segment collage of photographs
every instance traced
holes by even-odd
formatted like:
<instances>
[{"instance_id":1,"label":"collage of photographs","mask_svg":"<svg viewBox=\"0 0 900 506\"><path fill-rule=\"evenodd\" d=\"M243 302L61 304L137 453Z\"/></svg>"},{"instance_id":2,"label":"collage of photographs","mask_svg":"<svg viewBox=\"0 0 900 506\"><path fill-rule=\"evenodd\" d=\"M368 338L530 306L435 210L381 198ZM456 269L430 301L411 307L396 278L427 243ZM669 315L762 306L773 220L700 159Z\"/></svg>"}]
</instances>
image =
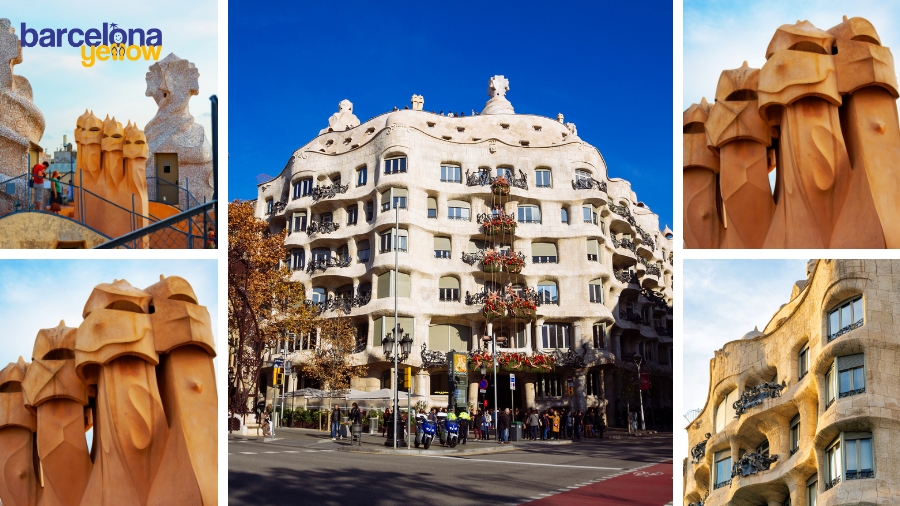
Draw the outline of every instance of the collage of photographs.
<instances>
[{"instance_id":1,"label":"collage of photographs","mask_svg":"<svg viewBox=\"0 0 900 506\"><path fill-rule=\"evenodd\" d=\"M871 0L684 0L649 2L496 3L314 2L216 0L129 2L111 7L52 0L0 0L0 322L0 506L426 505L445 506L900 506L900 88L891 48L900 48L900 3Z\"/></svg>"}]
</instances>

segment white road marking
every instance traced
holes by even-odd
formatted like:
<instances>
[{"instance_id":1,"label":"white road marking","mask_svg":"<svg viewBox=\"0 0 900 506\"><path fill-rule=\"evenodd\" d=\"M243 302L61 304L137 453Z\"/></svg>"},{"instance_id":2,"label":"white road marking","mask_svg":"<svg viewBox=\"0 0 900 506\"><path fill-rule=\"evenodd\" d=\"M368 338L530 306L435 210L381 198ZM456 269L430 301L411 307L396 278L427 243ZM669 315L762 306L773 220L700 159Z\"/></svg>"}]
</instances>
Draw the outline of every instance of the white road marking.
<instances>
[{"instance_id":1,"label":"white road marking","mask_svg":"<svg viewBox=\"0 0 900 506\"><path fill-rule=\"evenodd\" d=\"M485 462L499 464L526 465L534 466L551 467L573 468L584 469L613 470L624 470L621 468L590 466L566 465L560 464L536 463L508 461L500 461L484 459L475 459L453 456L437 456L425 455L422 457L449 459L459 460L469 462Z\"/></svg>"},{"instance_id":2,"label":"white road marking","mask_svg":"<svg viewBox=\"0 0 900 506\"><path fill-rule=\"evenodd\" d=\"M239 453L247 455L255 455L258 453L252 452L239 452Z\"/></svg>"}]
</instances>

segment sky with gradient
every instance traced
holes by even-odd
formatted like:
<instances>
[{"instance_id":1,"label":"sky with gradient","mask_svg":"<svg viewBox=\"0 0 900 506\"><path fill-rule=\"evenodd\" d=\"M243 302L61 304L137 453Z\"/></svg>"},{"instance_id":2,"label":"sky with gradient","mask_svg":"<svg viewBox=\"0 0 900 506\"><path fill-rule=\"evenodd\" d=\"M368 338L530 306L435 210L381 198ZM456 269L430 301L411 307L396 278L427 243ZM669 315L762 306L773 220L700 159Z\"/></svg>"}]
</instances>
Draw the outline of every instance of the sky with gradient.
<instances>
[{"instance_id":1,"label":"sky with gradient","mask_svg":"<svg viewBox=\"0 0 900 506\"><path fill-rule=\"evenodd\" d=\"M765 62L765 51L776 29L783 24L793 24L799 20L808 20L816 27L826 30L842 22L842 17L864 17L874 24L883 45L897 51L900 46L900 2L877 0L858 0L851 2L836 0L765 0L750 2L715 0L685 0L683 14L684 32L683 81L683 110L705 97L712 104L720 73L724 70L739 68L746 59L751 68L760 68Z\"/></svg>"},{"instance_id":2,"label":"sky with gradient","mask_svg":"<svg viewBox=\"0 0 900 506\"><path fill-rule=\"evenodd\" d=\"M35 336L40 329L56 327L63 319L68 327L76 327L83 321L82 312L93 288L100 283L110 283L117 279L125 279L135 287L144 288L158 282L160 274L181 276L191 284L201 305L206 306L211 316L214 337L218 337L218 282L217 261L211 260L0 260L0 320L3 330L0 339L0 369L20 356L30 363Z\"/></svg>"},{"instance_id":3,"label":"sky with gradient","mask_svg":"<svg viewBox=\"0 0 900 506\"><path fill-rule=\"evenodd\" d=\"M211 118L209 96L218 93L218 16L216 0L197 0L186 2L179 0L127 1L127 5L93 4L58 0L36 1L3 1L0 17L8 18L19 37L23 21L28 28L79 29L102 28L103 23L116 23L122 28L158 28L163 32L160 60L171 53L195 63L200 73L200 94L191 99L191 113L211 138ZM60 148L65 134L74 147L73 134L77 117L90 108L101 120L108 114L124 124L130 120L143 128L156 113L158 109L154 99L145 96L146 86L145 76L153 60L97 62L90 68L83 67L80 48L69 47L64 34L63 47L23 47L23 62L14 67L13 72L28 79L33 89L34 102L44 115L46 126L40 145L50 153Z\"/></svg>"},{"instance_id":4,"label":"sky with gradient","mask_svg":"<svg viewBox=\"0 0 900 506\"><path fill-rule=\"evenodd\" d=\"M595 2L581 0L550 8L545 2L399 2L391 6L381 2L316 2L298 6L294 2L274 1L266 3L276 15L262 12L255 2L229 2L229 94L237 98L229 103L229 199L255 199L258 174L278 175L294 151L315 137L344 98L350 100L360 121L409 104L412 94L424 95L424 110L469 113L483 110L490 76L502 74L511 82L507 96L517 112L555 118L558 112L577 125L579 137L599 149L608 165L610 176L629 180L638 198L660 216L660 227L672 226L672 9L665 1L651 8L642 2Z\"/></svg>"}]
</instances>

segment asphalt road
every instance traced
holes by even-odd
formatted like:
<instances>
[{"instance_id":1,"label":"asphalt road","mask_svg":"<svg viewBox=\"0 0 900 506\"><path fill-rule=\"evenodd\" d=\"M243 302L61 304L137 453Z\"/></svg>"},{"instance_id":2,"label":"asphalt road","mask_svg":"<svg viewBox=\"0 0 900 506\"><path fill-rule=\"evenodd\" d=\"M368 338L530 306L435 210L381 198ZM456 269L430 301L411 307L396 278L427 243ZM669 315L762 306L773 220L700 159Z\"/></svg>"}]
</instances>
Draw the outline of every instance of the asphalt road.
<instances>
[{"instance_id":1,"label":"asphalt road","mask_svg":"<svg viewBox=\"0 0 900 506\"><path fill-rule=\"evenodd\" d=\"M346 441L333 442L326 434L303 430L282 430L276 435L281 439L266 442L229 439L229 504L253 506L287 504L335 506L346 505L491 505L522 504L537 500L542 505L594 505L611 503L613 496L625 498L623 504L662 506L672 502L672 436L668 433L636 438L612 432L613 438L590 440L583 443L558 445L539 442L514 442L515 450L501 453L455 456L449 454L424 456L354 453L338 450ZM497 447L497 442L470 442L464 449Z\"/></svg>"}]
</instances>

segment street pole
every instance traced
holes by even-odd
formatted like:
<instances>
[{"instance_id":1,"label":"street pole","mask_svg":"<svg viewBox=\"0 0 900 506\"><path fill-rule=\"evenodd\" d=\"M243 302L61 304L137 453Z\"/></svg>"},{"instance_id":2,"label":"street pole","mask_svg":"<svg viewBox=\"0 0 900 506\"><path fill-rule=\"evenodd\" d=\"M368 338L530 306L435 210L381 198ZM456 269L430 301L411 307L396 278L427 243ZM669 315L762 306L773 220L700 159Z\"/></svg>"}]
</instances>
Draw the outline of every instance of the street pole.
<instances>
[{"instance_id":1,"label":"street pole","mask_svg":"<svg viewBox=\"0 0 900 506\"><path fill-rule=\"evenodd\" d=\"M492 422L495 428L495 437L499 438L499 434L496 429L498 420L499 408L498 404L497 377L497 369L498 365L497 356L496 335L493 333L491 325L491 332L493 348L492 352L493 366L494 394L494 414L492 417Z\"/></svg>"},{"instance_id":2,"label":"street pole","mask_svg":"<svg viewBox=\"0 0 900 506\"><path fill-rule=\"evenodd\" d=\"M408 415L406 423L405 422L404 433L405 433L407 429L410 425L410 421L413 421L411 410L411 389L412 385L410 380L410 384L407 388L408 406ZM410 438L406 435L407 445L407 450L411 449L410 442ZM410 379L411 381L411 374Z\"/></svg>"},{"instance_id":3,"label":"street pole","mask_svg":"<svg viewBox=\"0 0 900 506\"><path fill-rule=\"evenodd\" d=\"M395 209L395 227L393 239L395 256L394 285L394 324L395 322L392 348L394 352L394 372L393 376L394 390L393 438L393 449L397 450L397 423L399 415L398 382L397 374L398 372L399 337L398 302L398 267L399 259L398 255L399 245L399 207L391 194L391 199Z\"/></svg>"},{"instance_id":4,"label":"street pole","mask_svg":"<svg viewBox=\"0 0 900 506\"><path fill-rule=\"evenodd\" d=\"M642 401L641 376L640 370L641 364L643 360L643 356L639 359L636 359L635 362L637 366L639 383L639 397L641 420L641 431L646 430L645 428L644 413Z\"/></svg>"},{"instance_id":5,"label":"street pole","mask_svg":"<svg viewBox=\"0 0 900 506\"><path fill-rule=\"evenodd\" d=\"M282 371L281 392L281 411L279 416L283 420L284 416L284 412L285 402L284 393L285 383L284 378L284 374ZM282 363L286 365L286 345L287 341L286 337L282 343ZM284 371L284 369L281 370Z\"/></svg>"}]
</instances>

